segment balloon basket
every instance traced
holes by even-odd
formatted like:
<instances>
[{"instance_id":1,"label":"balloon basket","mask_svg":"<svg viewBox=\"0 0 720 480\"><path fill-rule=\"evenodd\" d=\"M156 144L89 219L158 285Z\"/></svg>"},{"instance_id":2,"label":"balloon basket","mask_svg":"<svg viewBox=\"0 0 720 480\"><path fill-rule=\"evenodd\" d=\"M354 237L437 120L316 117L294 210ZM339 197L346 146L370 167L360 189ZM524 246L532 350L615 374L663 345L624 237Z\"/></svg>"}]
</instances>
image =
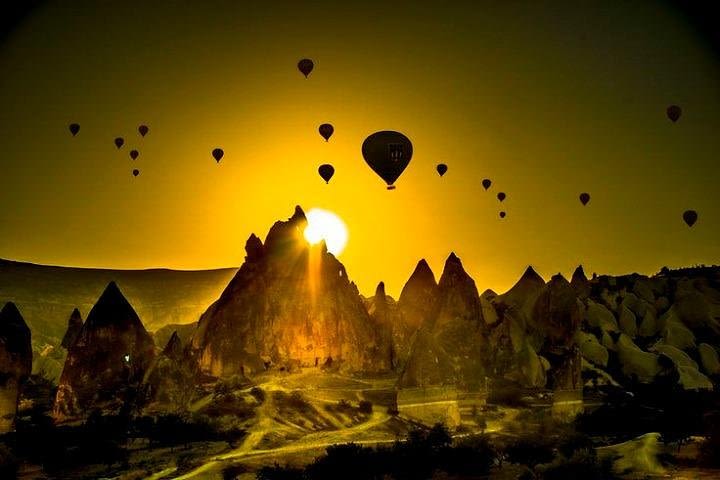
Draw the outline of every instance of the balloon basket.
<instances>
[{"instance_id":1,"label":"balloon basket","mask_svg":"<svg viewBox=\"0 0 720 480\"><path fill-rule=\"evenodd\" d=\"M396 186L392 185L388 185L390 186L387 186L387 190L392 190L396 189Z\"/></svg>"}]
</instances>

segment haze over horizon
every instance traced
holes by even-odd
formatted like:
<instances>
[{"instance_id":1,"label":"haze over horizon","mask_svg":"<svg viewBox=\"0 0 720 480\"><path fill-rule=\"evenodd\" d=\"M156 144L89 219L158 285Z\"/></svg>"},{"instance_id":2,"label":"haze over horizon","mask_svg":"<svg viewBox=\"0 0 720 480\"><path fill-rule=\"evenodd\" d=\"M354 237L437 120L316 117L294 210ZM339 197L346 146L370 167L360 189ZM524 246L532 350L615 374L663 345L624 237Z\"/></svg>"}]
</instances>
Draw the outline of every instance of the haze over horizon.
<instances>
[{"instance_id":1,"label":"haze over horizon","mask_svg":"<svg viewBox=\"0 0 720 480\"><path fill-rule=\"evenodd\" d=\"M570 2L446 6L443 11L421 4L322 3L307 5L285 2L247 6L220 1L216 10L203 5L42 3L0 42L0 132L4 187L0 191L0 258L44 264L102 268L166 268L192 270L240 266L246 238L253 232L263 238L274 221L287 219L296 204L334 211L349 228L349 243L339 258L363 294L371 294L380 280L396 298L418 260L425 257L438 278L446 257L454 250L480 289L508 290L530 263L546 280L558 271L567 276L581 263L588 274L656 273L661 267L716 263L720 255L720 165L720 63L716 52L690 21L665 1L634 5L575 5ZM364 162L359 148L367 134L384 129L400 130L414 142L413 160L391 193ZM316 70L306 80L296 69L298 59L313 58ZM321 163L332 163L337 171L328 186L316 173ZM689 229L680 217L686 208L699 211L698 223ZM327 144L316 131L325 121L334 124L335 133ZM682 106L683 115L675 124L664 113L670 103ZM218 165L209 152L221 146L226 154ZM577 196L587 190L593 197L584 208ZM434 170L438 162L450 167L441 179ZM73 121L82 126L75 138L66 129ZM142 122L150 127L144 139L135 130ZM486 176L494 181L487 193L479 184ZM119 151L112 143L117 135L127 140ZM509 195L501 205L494 196L501 190ZM134 162L127 157L133 147L141 152Z\"/></svg>"}]
</instances>

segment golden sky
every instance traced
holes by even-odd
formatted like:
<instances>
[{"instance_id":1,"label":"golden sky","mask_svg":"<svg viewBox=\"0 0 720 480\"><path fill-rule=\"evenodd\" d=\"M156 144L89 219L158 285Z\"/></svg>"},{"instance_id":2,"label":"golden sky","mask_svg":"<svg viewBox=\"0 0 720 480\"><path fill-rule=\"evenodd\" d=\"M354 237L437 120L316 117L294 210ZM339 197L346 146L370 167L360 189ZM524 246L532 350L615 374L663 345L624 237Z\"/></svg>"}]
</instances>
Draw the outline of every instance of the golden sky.
<instances>
[{"instance_id":1,"label":"golden sky","mask_svg":"<svg viewBox=\"0 0 720 480\"><path fill-rule=\"evenodd\" d=\"M250 232L264 237L274 220L289 218L296 204L337 212L349 228L349 243L339 259L366 295L383 279L390 294L397 295L419 259L426 258L438 277L449 251L456 252L481 289L507 290L530 263L546 278L559 271L567 275L581 262L589 273L656 272L660 267L719 262L720 254L720 69L718 54L685 16L661 2L465 2L447 6L445 2L71 2L56 1L39 6L0 43L0 257L41 263L118 268L161 267L199 269L240 265ZM367 134L386 129L403 131L413 142L416 153L391 192L363 161L359 148ZM298 59L312 57L316 68L307 80L295 69ZM317 176L318 165L331 162L337 171L328 186ZM684 114L675 125L664 116L668 104L680 104ZM681 220L683 210L697 209L699 222L690 230ZM329 144L316 131L325 121L336 127ZM577 195L585 190L593 195L588 207L582 207ZM219 146L226 152L218 166L209 152ZM140 122L151 127L145 139L136 134ZM450 166L443 179L435 173L436 163ZM66 128L73 121L82 125L75 138ZM484 176L494 180L488 193L479 184ZM127 140L120 151L112 143L117 135ZM509 195L501 206L495 197L499 190ZM134 147L141 153L134 163L127 154Z\"/></svg>"}]
</instances>

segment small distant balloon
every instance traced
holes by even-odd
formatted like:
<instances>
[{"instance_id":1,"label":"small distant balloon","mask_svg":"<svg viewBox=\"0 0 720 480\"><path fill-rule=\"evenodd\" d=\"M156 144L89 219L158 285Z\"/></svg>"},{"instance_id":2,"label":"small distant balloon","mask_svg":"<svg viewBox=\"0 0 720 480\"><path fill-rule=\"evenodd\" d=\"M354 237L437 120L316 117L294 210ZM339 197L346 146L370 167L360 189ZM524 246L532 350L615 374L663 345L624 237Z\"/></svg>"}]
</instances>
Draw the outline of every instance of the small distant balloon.
<instances>
[{"instance_id":1,"label":"small distant balloon","mask_svg":"<svg viewBox=\"0 0 720 480\"><path fill-rule=\"evenodd\" d=\"M487 190L488 190L492 183L493 182L489 179L483 179L482 181L482 185L486 191Z\"/></svg>"},{"instance_id":2,"label":"small distant balloon","mask_svg":"<svg viewBox=\"0 0 720 480\"><path fill-rule=\"evenodd\" d=\"M136 150L132 150L129 152L129 156L130 156L132 160L136 160L138 158L139 154L140 153Z\"/></svg>"},{"instance_id":3,"label":"small distant balloon","mask_svg":"<svg viewBox=\"0 0 720 480\"><path fill-rule=\"evenodd\" d=\"M438 173L441 177L447 172L448 168L446 164L441 164L443 163L436 165L436 169Z\"/></svg>"},{"instance_id":4,"label":"small distant balloon","mask_svg":"<svg viewBox=\"0 0 720 480\"><path fill-rule=\"evenodd\" d=\"M584 192L579 195L580 202L585 206L590 200L590 195L587 193Z\"/></svg>"},{"instance_id":5,"label":"small distant balloon","mask_svg":"<svg viewBox=\"0 0 720 480\"><path fill-rule=\"evenodd\" d=\"M80 125L76 123L72 123L69 125L69 129L72 135L74 136L78 133L80 129Z\"/></svg>"},{"instance_id":6,"label":"small distant balloon","mask_svg":"<svg viewBox=\"0 0 720 480\"><path fill-rule=\"evenodd\" d=\"M362 154L366 162L374 172L386 182L388 190L395 189L394 183L407 167L412 157L413 151L413 147L411 142L404 134L394 131L380 131L374 133L366 138L362 145Z\"/></svg>"},{"instance_id":7,"label":"small distant balloon","mask_svg":"<svg viewBox=\"0 0 720 480\"><path fill-rule=\"evenodd\" d=\"M682 113L682 108L677 105L672 105L667 108L666 112L668 117L672 122L676 122L680 117Z\"/></svg>"},{"instance_id":8,"label":"small distant balloon","mask_svg":"<svg viewBox=\"0 0 720 480\"><path fill-rule=\"evenodd\" d=\"M499 192L497 195L498 200L501 202L505 200L506 196L507 195L503 192Z\"/></svg>"},{"instance_id":9,"label":"small distant balloon","mask_svg":"<svg viewBox=\"0 0 720 480\"><path fill-rule=\"evenodd\" d=\"M133 169L132 173L133 175L133 176L137 177L139 175L140 171L137 169Z\"/></svg>"},{"instance_id":10,"label":"small distant balloon","mask_svg":"<svg viewBox=\"0 0 720 480\"><path fill-rule=\"evenodd\" d=\"M500 218L505 218L506 216L506 212L504 211L500 211L499 214Z\"/></svg>"},{"instance_id":11,"label":"small distant balloon","mask_svg":"<svg viewBox=\"0 0 720 480\"><path fill-rule=\"evenodd\" d=\"M122 137L118 137L114 139L114 143L115 145L119 150L124 144L124 140Z\"/></svg>"},{"instance_id":12,"label":"small distant balloon","mask_svg":"<svg viewBox=\"0 0 720 480\"><path fill-rule=\"evenodd\" d=\"M334 128L331 124L325 123L319 126L318 130L320 134L325 140L327 142L334 132Z\"/></svg>"},{"instance_id":13,"label":"small distant balloon","mask_svg":"<svg viewBox=\"0 0 720 480\"><path fill-rule=\"evenodd\" d=\"M224 151L220 148L216 148L212 151L212 155L216 161L216 162L220 163L218 162L223 158L224 154Z\"/></svg>"},{"instance_id":14,"label":"small distant balloon","mask_svg":"<svg viewBox=\"0 0 720 480\"><path fill-rule=\"evenodd\" d=\"M143 138L149 131L149 129L147 126L143 124L138 127L138 131Z\"/></svg>"},{"instance_id":15,"label":"small distant balloon","mask_svg":"<svg viewBox=\"0 0 720 480\"><path fill-rule=\"evenodd\" d=\"M329 164L323 164L318 168L318 172L321 177L327 182L325 183L329 183L330 179L333 177L335 170L333 166Z\"/></svg>"},{"instance_id":16,"label":"small distant balloon","mask_svg":"<svg viewBox=\"0 0 720 480\"><path fill-rule=\"evenodd\" d=\"M306 58L299 61L297 66L301 73L307 78L308 76L312 71L314 67L314 64L312 60Z\"/></svg>"},{"instance_id":17,"label":"small distant balloon","mask_svg":"<svg viewBox=\"0 0 720 480\"><path fill-rule=\"evenodd\" d=\"M691 227L695 224L698 218L698 215L696 211L692 210L688 210L683 213L683 219L688 226Z\"/></svg>"}]
</instances>

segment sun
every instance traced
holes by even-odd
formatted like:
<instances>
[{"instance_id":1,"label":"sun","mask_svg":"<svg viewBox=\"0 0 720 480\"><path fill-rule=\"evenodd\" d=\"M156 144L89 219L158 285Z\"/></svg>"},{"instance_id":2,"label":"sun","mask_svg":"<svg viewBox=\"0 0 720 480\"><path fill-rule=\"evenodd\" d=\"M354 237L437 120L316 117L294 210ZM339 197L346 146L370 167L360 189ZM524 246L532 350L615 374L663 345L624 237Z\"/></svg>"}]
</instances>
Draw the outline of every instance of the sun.
<instances>
[{"instance_id":1,"label":"sun","mask_svg":"<svg viewBox=\"0 0 720 480\"><path fill-rule=\"evenodd\" d=\"M304 231L304 238L312 245L324 240L329 252L337 256L344 250L348 239L348 232L345 223L335 214L329 211L317 208L313 208L308 211L306 215L307 221L307 226Z\"/></svg>"}]
</instances>

